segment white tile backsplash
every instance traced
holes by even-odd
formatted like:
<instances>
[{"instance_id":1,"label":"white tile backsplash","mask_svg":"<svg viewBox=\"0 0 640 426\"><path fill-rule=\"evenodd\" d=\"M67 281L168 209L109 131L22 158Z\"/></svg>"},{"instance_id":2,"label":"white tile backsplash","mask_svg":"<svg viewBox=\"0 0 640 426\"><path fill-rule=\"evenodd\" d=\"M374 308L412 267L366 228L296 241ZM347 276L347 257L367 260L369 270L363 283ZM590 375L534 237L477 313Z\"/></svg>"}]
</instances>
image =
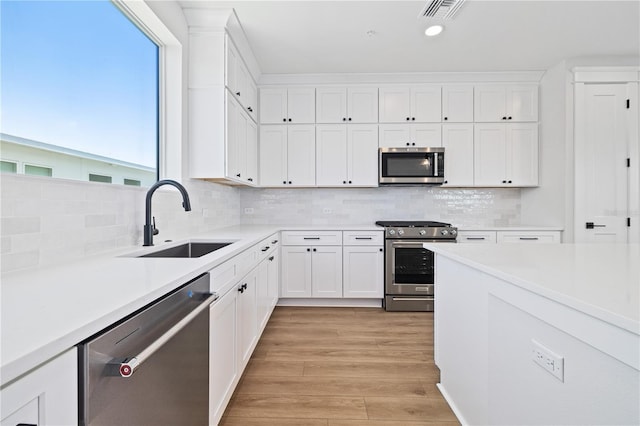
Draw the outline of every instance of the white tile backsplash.
<instances>
[{"instance_id":1,"label":"white tile backsplash","mask_svg":"<svg viewBox=\"0 0 640 426\"><path fill-rule=\"evenodd\" d=\"M0 178L1 195L0 199L2 252L0 265L3 273L20 269L38 267L72 260L122 247L142 244L146 188L83 182L20 175L2 174ZM154 193L152 211L160 232L154 240L179 239L217 228L239 224L240 197L238 188L187 179L184 184L189 193L192 207L192 212L184 212L180 193L170 186L159 189Z\"/></svg>"}]
</instances>

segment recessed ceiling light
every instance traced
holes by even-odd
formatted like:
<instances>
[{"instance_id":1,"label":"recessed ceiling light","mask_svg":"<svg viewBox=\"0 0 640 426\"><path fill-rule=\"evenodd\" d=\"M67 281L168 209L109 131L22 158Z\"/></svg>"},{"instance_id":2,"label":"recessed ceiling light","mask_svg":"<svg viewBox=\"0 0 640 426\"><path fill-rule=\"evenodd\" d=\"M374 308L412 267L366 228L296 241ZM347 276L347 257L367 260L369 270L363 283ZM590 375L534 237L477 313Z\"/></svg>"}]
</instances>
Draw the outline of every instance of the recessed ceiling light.
<instances>
[{"instance_id":1,"label":"recessed ceiling light","mask_svg":"<svg viewBox=\"0 0 640 426\"><path fill-rule=\"evenodd\" d=\"M425 35L428 36L434 36L440 34L443 30L443 26L441 25L435 25L428 27L425 31Z\"/></svg>"}]
</instances>

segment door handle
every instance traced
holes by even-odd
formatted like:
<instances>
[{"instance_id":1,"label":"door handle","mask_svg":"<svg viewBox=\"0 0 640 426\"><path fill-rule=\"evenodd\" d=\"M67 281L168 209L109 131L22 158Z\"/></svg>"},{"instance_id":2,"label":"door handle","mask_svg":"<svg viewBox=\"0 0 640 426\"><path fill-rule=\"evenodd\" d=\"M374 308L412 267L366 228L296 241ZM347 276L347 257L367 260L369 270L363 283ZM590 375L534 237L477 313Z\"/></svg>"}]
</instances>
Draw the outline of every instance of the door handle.
<instances>
[{"instance_id":1,"label":"door handle","mask_svg":"<svg viewBox=\"0 0 640 426\"><path fill-rule=\"evenodd\" d=\"M594 222L586 222L586 229L594 229L596 227L606 227L606 225L594 224Z\"/></svg>"},{"instance_id":2,"label":"door handle","mask_svg":"<svg viewBox=\"0 0 640 426\"><path fill-rule=\"evenodd\" d=\"M126 358L123 362L115 363L115 367L117 367L117 376L125 378L131 377L134 372L159 349L184 328L197 316L203 311L208 308L211 303L218 299L219 295L213 292L209 297L156 340L135 356Z\"/></svg>"}]
</instances>

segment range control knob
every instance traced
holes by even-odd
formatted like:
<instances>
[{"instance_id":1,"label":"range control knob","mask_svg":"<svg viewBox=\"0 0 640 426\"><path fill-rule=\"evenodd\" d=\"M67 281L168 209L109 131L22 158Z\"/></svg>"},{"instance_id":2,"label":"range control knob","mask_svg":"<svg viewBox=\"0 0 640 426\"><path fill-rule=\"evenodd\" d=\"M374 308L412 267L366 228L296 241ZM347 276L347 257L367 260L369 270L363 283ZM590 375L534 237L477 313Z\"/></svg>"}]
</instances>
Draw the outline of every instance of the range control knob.
<instances>
[{"instance_id":1,"label":"range control knob","mask_svg":"<svg viewBox=\"0 0 640 426\"><path fill-rule=\"evenodd\" d=\"M442 231L441 229L441 235L445 236L449 234L449 231L447 229L443 229Z\"/></svg>"},{"instance_id":2,"label":"range control knob","mask_svg":"<svg viewBox=\"0 0 640 426\"><path fill-rule=\"evenodd\" d=\"M426 234L426 230L423 229L419 231L420 236L421 235L425 235Z\"/></svg>"},{"instance_id":3,"label":"range control knob","mask_svg":"<svg viewBox=\"0 0 640 426\"><path fill-rule=\"evenodd\" d=\"M395 230L393 229L389 229L388 233L390 234L388 235L395 235Z\"/></svg>"},{"instance_id":4,"label":"range control knob","mask_svg":"<svg viewBox=\"0 0 640 426\"><path fill-rule=\"evenodd\" d=\"M404 234L404 230L400 229L398 231L398 235L402 235Z\"/></svg>"},{"instance_id":5,"label":"range control knob","mask_svg":"<svg viewBox=\"0 0 640 426\"><path fill-rule=\"evenodd\" d=\"M450 234L454 236L457 235L457 230L455 229L451 229Z\"/></svg>"}]
</instances>

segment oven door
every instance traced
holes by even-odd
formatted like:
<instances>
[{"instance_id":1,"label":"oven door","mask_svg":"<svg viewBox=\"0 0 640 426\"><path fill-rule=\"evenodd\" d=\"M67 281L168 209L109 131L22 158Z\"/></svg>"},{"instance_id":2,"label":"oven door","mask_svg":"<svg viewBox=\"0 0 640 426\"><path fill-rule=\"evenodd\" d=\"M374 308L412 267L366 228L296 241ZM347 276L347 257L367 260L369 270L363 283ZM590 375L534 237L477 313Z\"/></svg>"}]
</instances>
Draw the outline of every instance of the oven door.
<instances>
[{"instance_id":1,"label":"oven door","mask_svg":"<svg viewBox=\"0 0 640 426\"><path fill-rule=\"evenodd\" d=\"M432 297L434 294L434 252L423 248L423 243L432 241L422 240L396 240L386 239L385 274L385 293L389 295L419 295Z\"/></svg>"},{"instance_id":2,"label":"oven door","mask_svg":"<svg viewBox=\"0 0 640 426\"><path fill-rule=\"evenodd\" d=\"M444 182L444 148L380 148L379 153L379 184L440 184Z\"/></svg>"}]
</instances>

